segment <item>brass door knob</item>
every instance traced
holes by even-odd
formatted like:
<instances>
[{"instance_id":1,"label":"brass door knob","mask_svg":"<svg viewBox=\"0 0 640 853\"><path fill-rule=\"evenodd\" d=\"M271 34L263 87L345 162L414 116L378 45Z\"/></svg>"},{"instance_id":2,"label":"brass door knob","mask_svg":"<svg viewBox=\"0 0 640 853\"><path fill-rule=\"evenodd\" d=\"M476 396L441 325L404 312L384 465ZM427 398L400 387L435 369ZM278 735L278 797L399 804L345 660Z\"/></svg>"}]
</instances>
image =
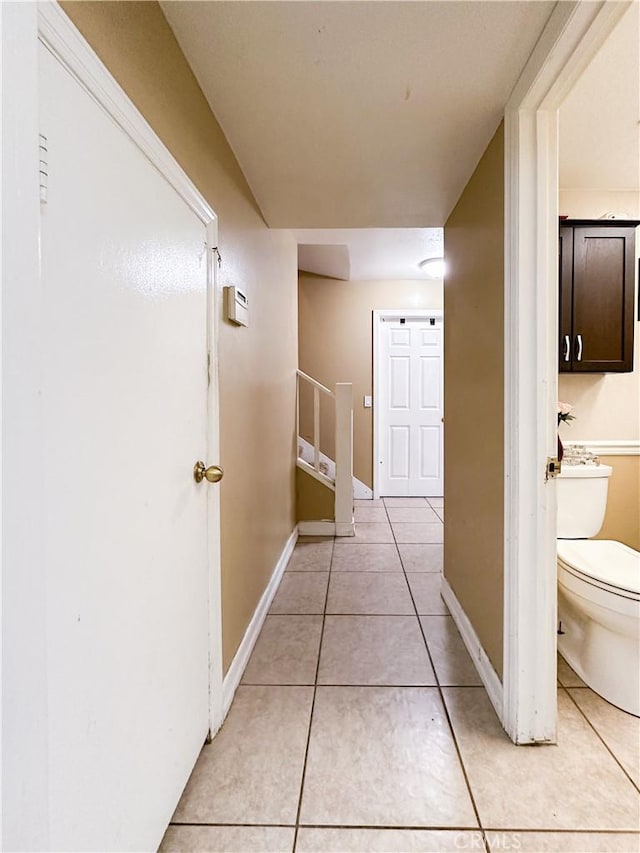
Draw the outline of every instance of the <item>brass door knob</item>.
<instances>
[{"instance_id":1,"label":"brass door knob","mask_svg":"<svg viewBox=\"0 0 640 853\"><path fill-rule=\"evenodd\" d=\"M217 483L222 479L224 472L220 466L215 465L207 467L202 461L197 461L194 466L193 473L194 479L198 484L204 479L211 483Z\"/></svg>"}]
</instances>

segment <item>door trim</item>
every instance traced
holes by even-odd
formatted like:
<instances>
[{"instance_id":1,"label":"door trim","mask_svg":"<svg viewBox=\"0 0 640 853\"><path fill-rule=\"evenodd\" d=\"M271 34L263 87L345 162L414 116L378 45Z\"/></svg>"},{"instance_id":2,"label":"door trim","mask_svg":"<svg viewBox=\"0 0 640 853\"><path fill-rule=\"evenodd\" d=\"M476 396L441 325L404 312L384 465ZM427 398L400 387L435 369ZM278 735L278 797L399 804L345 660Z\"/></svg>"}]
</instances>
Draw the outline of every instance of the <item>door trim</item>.
<instances>
[{"instance_id":1,"label":"door trim","mask_svg":"<svg viewBox=\"0 0 640 853\"><path fill-rule=\"evenodd\" d=\"M123 130L170 184L205 225L217 220L216 214L173 156L62 9L57 2L40 2L38 6L38 34L40 39Z\"/></svg>"},{"instance_id":2,"label":"door trim","mask_svg":"<svg viewBox=\"0 0 640 853\"><path fill-rule=\"evenodd\" d=\"M40 393L41 385L43 306L39 270L40 217L38 143L39 122L38 43L42 41L144 153L207 228L207 239L213 241L217 231L217 216L56 3L3 4L0 10L3 77L3 203L10 212L3 235L3 350L2 375L4 408L3 413L3 648L3 766L13 785L3 788L3 839L9 848L49 849L50 826L47 768L48 740L46 693L47 649L46 624L46 585L43 579L43 509L39 477L44 465L42 457L43 433ZM218 550L209 549L210 675L211 696L221 696L222 682L220 593L220 563ZM214 348L207 406L210 416L218 411L216 356ZM207 508L208 525L219 524L219 494L210 488L213 499ZM220 295L216 292L207 317L210 331L216 331ZM211 731L218 729L221 721L217 704L211 701L209 711ZM210 430L208 451L217 459L218 431ZM215 284L211 265L208 287L212 292ZM24 459L30 460L30 477L25 477Z\"/></svg>"},{"instance_id":3,"label":"door trim","mask_svg":"<svg viewBox=\"0 0 640 853\"><path fill-rule=\"evenodd\" d=\"M504 698L502 725L515 743L555 742L557 709L556 688L556 623L557 599L556 540L556 491L553 479L545 483L546 457L556 455L557 348L558 110L563 100L628 7L630 1L605 0L600 3L563 3L557 4L516 85L505 110L505 377Z\"/></svg>"},{"instance_id":4,"label":"door trim","mask_svg":"<svg viewBox=\"0 0 640 853\"><path fill-rule=\"evenodd\" d=\"M216 251L218 244L217 215L167 148L68 17L56 2L38 3L38 38L59 60L141 151L206 227L207 265L207 307L206 330L209 359L209 381L207 393L207 458L217 463L220 457L218 373L218 330L221 307L221 293L217 283ZM206 539L209 585L209 732L212 737L223 723L222 685L223 681L220 535L220 497L218 488L207 488L207 524Z\"/></svg>"},{"instance_id":5,"label":"door trim","mask_svg":"<svg viewBox=\"0 0 640 853\"><path fill-rule=\"evenodd\" d=\"M373 499L380 499L380 479L377 462L379 458L381 430L380 426L381 408L377 405L379 384L382 370L380 362L382 353L381 342L382 322L386 319L390 320L408 317L415 320L432 317L444 319L444 309L434 309L425 308L421 309L377 309L372 312L373 373L373 456L372 460L373 474Z\"/></svg>"},{"instance_id":6,"label":"door trim","mask_svg":"<svg viewBox=\"0 0 640 853\"><path fill-rule=\"evenodd\" d=\"M0 8L3 83L2 124L2 205L12 214L3 218L2 249L2 456L2 743L2 769L9 784L2 785L2 845L7 849L49 850L49 783L47 771L48 741L46 673L47 649L47 611L44 560L44 513L40 472L44 469L41 388L43 305L39 281L39 241L40 225L38 145L38 20L36 3L1 3ZM24 478L24 459L30 460L31 477Z\"/></svg>"}]
</instances>

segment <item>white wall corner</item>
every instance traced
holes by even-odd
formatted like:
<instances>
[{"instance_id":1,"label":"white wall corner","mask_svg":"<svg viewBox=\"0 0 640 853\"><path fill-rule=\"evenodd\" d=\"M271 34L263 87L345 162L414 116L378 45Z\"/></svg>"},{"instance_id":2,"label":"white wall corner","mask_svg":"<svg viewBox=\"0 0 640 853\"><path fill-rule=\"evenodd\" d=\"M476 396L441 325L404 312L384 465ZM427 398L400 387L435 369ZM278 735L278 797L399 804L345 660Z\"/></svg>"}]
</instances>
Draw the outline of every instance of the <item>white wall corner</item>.
<instances>
[{"instance_id":1,"label":"white wall corner","mask_svg":"<svg viewBox=\"0 0 640 853\"><path fill-rule=\"evenodd\" d=\"M441 589L441 595L459 631L466 648L483 683L489 698L500 721L503 725L503 685L481 644L473 626L445 577L443 575Z\"/></svg>"},{"instance_id":2,"label":"white wall corner","mask_svg":"<svg viewBox=\"0 0 640 853\"><path fill-rule=\"evenodd\" d=\"M266 618L268 611L279 586L282 576L290 559L299 535L299 530L297 525L289 537L278 560L268 584L256 608L232 662L224 678L222 688L222 716L213 734L220 728L229 710L247 664Z\"/></svg>"}]
</instances>

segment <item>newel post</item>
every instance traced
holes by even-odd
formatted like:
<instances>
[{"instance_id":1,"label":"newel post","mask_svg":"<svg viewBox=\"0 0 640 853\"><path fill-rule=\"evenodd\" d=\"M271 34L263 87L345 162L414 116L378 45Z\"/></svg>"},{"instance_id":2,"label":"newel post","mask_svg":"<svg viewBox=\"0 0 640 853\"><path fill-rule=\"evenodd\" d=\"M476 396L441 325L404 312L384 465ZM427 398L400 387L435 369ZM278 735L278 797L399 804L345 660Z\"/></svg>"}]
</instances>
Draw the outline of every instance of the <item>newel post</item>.
<instances>
[{"instance_id":1,"label":"newel post","mask_svg":"<svg viewBox=\"0 0 640 853\"><path fill-rule=\"evenodd\" d=\"M335 496L335 520L337 536L353 536L355 531L353 520L353 392L351 383L337 383L335 387L335 445L336 461Z\"/></svg>"}]
</instances>

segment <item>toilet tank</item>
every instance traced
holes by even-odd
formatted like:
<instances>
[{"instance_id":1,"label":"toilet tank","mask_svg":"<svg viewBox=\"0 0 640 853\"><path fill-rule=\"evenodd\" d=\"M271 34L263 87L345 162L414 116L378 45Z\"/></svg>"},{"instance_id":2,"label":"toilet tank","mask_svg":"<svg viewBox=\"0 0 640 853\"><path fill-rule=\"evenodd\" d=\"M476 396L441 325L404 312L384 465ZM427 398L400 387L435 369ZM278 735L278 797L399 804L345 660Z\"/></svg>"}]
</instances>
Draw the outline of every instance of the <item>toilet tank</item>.
<instances>
[{"instance_id":1,"label":"toilet tank","mask_svg":"<svg viewBox=\"0 0 640 853\"><path fill-rule=\"evenodd\" d=\"M613 469L607 465L570 465L562 463L561 472L557 478L557 537L568 539L588 538L596 535L601 529L605 515L609 477Z\"/></svg>"}]
</instances>

